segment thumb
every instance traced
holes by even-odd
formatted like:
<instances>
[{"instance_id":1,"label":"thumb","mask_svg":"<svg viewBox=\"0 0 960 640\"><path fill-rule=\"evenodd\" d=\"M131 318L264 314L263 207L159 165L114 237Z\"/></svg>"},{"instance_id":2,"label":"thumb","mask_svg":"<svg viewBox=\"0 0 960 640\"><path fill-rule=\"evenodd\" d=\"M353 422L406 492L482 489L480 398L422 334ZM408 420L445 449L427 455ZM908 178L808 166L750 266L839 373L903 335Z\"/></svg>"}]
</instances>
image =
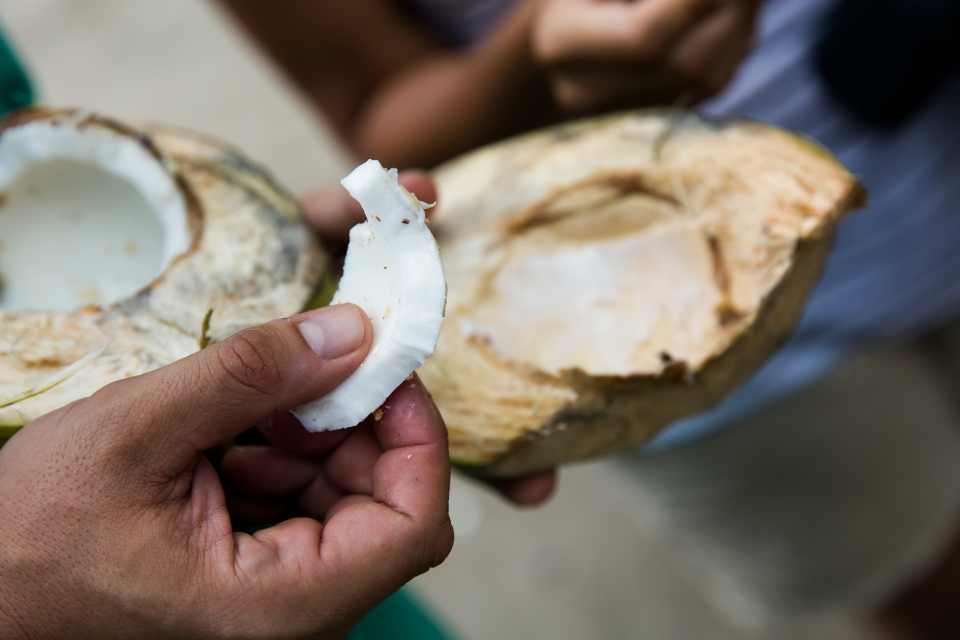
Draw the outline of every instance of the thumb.
<instances>
[{"instance_id":1,"label":"thumb","mask_svg":"<svg viewBox=\"0 0 960 640\"><path fill-rule=\"evenodd\" d=\"M349 303L328 307L244 330L193 355L150 373L109 385L86 401L96 414L92 423L104 425L104 436L138 449L138 458L162 456L168 460L190 461L196 453L229 439L264 420L277 411L283 411L313 400L331 391L358 368L369 350L373 335L371 322L359 308Z\"/></svg>"}]
</instances>

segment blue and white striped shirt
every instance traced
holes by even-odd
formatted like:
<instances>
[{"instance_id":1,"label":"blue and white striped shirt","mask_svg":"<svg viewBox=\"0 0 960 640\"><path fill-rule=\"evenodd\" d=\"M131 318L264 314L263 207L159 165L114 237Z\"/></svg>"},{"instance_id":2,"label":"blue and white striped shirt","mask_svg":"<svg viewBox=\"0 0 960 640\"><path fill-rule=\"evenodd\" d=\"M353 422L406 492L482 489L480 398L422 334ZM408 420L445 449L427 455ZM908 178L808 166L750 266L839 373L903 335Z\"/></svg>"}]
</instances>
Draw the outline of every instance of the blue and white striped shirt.
<instances>
[{"instance_id":1,"label":"blue and white striped shirt","mask_svg":"<svg viewBox=\"0 0 960 640\"><path fill-rule=\"evenodd\" d=\"M765 406L816 381L852 351L875 345L901 343L960 318L960 73L956 75L901 128L888 132L863 125L833 100L815 70L812 53L825 12L831 8L835 0L769 0L763 9L757 46L740 69L733 83L720 95L701 107L706 114L737 114L805 133L824 143L862 181L870 193L870 205L841 224L828 265L793 338L750 381L715 410L674 424L646 447L651 451L675 446L731 424Z\"/></svg>"}]
</instances>

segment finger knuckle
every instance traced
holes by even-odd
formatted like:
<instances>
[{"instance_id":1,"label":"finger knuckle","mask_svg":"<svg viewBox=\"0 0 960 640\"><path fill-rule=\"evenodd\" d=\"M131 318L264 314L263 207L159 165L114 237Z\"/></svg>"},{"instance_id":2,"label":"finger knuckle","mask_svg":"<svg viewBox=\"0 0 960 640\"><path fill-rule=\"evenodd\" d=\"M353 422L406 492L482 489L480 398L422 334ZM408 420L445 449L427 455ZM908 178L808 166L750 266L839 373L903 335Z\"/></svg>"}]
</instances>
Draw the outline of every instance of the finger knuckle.
<instances>
[{"instance_id":1,"label":"finger knuckle","mask_svg":"<svg viewBox=\"0 0 960 640\"><path fill-rule=\"evenodd\" d=\"M132 380L127 379L114 382L103 387L81 404L70 405L70 413L64 414L78 422L98 425L96 429L72 433L73 441L79 446L94 444L105 452L123 452L137 446L135 435L145 423L153 421L144 415L152 415L155 410L156 399L143 392Z\"/></svg>"},{"instance_id":2,"label":"finger knuckle","mask_svg":"<svg viewBox=\"0 0 960 640\"><path fill-rule=\"evenodd\" d=\"M263 329L254 328L242 331L219 345L216 352L219 369L223 372L224 382L240 392L255 392L271 395L277 392L283 384L283 371L272 336Z\"/></svg>"},{"instance_id":3,"label":"finger knuckle","mask_svg":"<svg viewBox=\"0 0 960 640\"><path fill-rule=\"evenodd\" d=\"M455 534L449 516L445 514L442 519L438 518L428 526L425 521L418 534L410 538L412 552L409 556L412 562L411 571L418 575L438 566L447 558L453 547Z\"/></svg>"},{"instance_id":4,"label":"finger knuckle","mask_svg":"<svg viewBox=\"0 0 960 640\"><path fill-rule=\"evenodd\" d=\"M436 567L443 563L452 550L454 544L455 534L452 524L448 516L439 529L434 547L434 553L430 563L430 568Z\"/></svg>"}]
</instances>

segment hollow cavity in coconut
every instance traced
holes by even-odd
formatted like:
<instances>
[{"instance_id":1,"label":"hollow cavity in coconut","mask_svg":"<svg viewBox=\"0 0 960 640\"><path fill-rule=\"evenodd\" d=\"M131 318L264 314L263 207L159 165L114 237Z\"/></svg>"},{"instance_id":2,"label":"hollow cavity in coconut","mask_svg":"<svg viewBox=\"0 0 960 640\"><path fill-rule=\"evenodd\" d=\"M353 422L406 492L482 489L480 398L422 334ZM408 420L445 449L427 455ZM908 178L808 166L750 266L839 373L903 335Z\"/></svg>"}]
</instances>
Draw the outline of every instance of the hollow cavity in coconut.
<instances>
[{"instance_id":1,"label":"hollow cavity in coconut","mask_svg":"<svg viewBox=\"0 0 960 640\"><path fill-rule=\"evenodd\" d=\"M319 431L352 427L376 410L397 387L433 353L442 326L446 295L446 284L437 244L427 226L423 204L397 183L397 169L386 171L376 160L369 160L342 180L342 184L363 207L367 220L351 229L343 275L331 304L350 302L360 307L371 320L375 336L370 351L360 368L330 394L292 411L309 431Z\"/></svg>"},{"instance_id":2,"label":"hollow cavity in coconut","mask_svg":"<svg viewBox=\"0 0 960 640\"><path fill-rule=\"evenodd\" d=\"M76 110L35 109L14 113L0 122L0 376L0 440L28 421L93 392L110 382L152 370L199 350L203 337L218 340L242 328L299 312L314 292L327 263L294 200L261 169L224 144L187 132L159 127L140 130Z\"/></svg>"},{"instance_id":3,"label":"hollow cavity in coconut","mask_svg":"<svg viewBox=\"0 0 960 640\"><path fill-rule=\"evenodd\" d=\"M132 294L159 276L175 257L187 251L191 242L186 205L178 188L147 148L114 129L53 126L47 121L35 121L7 130L0 141L0 185L4 185L0 221L5 241L0 257L0 273L4 273L3 308L7 310L33 309L70 310L86 304L102 305Z\"/></svg>"},{"instance_id":4,"label":"hollow cavity in coconut","mask_svg":"<svg viewBox=\"0 0 960 640\"><path fill-rule=\"evenodd\" d=\"M420 372L448 425L452 459L485 474L514 475L637 447L677 418L708 409L757 369L790 332L827 256L832 230L845 214L862 203L865 194L855 179L825 150L803 138L775 128L747 122L706 123L693 115L671 112L641 112L590 120L527 135L477 151L439 168L435 173L441 205L432 225L441 249L450 290L446 325L435 354Z\"/></svg>"}]
</instances>

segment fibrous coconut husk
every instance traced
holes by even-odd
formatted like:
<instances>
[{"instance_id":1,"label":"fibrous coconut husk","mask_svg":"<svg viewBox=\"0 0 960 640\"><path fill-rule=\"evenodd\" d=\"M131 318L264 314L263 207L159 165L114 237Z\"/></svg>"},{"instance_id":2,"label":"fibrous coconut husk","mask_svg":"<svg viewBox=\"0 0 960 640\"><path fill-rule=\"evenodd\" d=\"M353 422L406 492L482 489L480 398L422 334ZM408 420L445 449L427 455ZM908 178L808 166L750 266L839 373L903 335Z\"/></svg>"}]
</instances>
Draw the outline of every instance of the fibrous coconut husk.
<instances>
[{"instance_id":1,"label":"fibrous coconut husk","mask_svg":"<svg viewBox=\"0 0 960 640\"><path fill-rule=\"evenodd\" d=\"M449 287L447 318L435 354L419 372L448 425L452 459L481 473L507 477L635 448L677 419L711 408L760 366L789 335L829 253L832 232L845 215L865 202L865 192L857 181L828 151L806 138L773 127L745 121L712 122L681 112L636 112L560 126L487 147L446 164L436 171L440 204L432 226L440 246Z\"/></svg>"},{"instance_id":2,"label":"fibrous coconut husk","mask_svg":"<svg viewBox=\"0 0 960 640\"><path fill-rule=\"evenodd\" d=\"M240 329L300 312L314 293L327 263L295 200L262 169L225 144L188 132L159 126L139 130L102 117L75 110L35 109L17 112L0 121L0 140L8 131L37 122L119 141L117 145L140 145L168 175L185 204L189 245L158 278L135 294L103 307L91 305L69 312L33 310L0 313L0 406L0 442L34 418L88 395L110 382L153 370L199 350L202 342L221 339ZM59 372L101 348L103 352L54 386L45 387Z\"/></svg>"}]
</instances>

